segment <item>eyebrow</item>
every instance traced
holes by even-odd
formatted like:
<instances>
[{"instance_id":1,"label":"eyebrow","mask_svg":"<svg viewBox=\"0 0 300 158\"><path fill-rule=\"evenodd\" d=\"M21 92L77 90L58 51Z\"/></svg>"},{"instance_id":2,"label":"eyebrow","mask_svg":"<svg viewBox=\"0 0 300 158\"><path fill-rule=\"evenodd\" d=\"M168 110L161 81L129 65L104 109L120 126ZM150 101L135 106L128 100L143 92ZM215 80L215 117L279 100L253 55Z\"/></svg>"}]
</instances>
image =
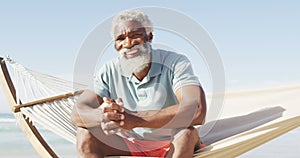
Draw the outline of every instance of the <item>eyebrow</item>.
<instances>
[{"instance_id":1,"label":"eyebrow","mask_svg":"<svg viewBox=\"0 0 300 158\"><path fill-rule=\"evenodd\" d=\"M130 31L131 32L125 32L125 35L124 33L120 34L119 35L114 38L117 39L121 37L126 36L133 34L143 34L143 31L145 31L145 28L138 28L138 29ZM142 29L144 30L141 30Z\"/></svg>"}]
</instances>

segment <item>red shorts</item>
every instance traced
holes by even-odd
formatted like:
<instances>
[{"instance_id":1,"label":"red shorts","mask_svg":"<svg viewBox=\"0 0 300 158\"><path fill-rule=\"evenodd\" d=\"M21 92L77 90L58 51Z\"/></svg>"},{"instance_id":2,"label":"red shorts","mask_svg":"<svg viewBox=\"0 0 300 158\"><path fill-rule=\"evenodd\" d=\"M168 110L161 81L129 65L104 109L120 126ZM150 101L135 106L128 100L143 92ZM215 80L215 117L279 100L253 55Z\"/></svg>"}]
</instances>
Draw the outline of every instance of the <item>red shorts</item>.
<instances>
[{"instance_id":1,"label":"red shorts","mask_svg":"<svg viewBox=\"0 0 300 158\"><path fill-rule=\"evenodd\" d=\"M131 139L123 138L132 155L132 156L136 156L153 157L164 157L169 150L170 148L170 140L164 140L160 141L154 140L156 141L148 140L143 140Z\"/></svg>"},{"instance_id":2,"label":"red shorts","mask_svg":"<svg viewBox=\"0 0 300 158\"><path fill-rule=\"evenodd\" d=\"M156 141L147 140L143 140L123 138L127 146L130 151L132 156L154 157L156 157L160 158L165 156L169 150L170 148L170 140L164 140L160 141L154 140ZM205 148L205 145L201 143L200 148Z\"/></svg>"}]
</instances>

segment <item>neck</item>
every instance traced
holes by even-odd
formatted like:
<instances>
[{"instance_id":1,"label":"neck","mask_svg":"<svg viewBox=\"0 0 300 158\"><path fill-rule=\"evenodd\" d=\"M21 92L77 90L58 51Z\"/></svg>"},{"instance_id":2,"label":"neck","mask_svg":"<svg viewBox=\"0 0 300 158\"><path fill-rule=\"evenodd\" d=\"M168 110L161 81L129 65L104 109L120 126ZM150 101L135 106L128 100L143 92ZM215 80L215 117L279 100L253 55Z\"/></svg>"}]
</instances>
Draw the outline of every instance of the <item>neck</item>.
<instances>
[{"instance_id":1,"label":"neck","mask_svg":"<svg viewBox=\"0 0 300 158\"><path fill-rule=\"evenodd\" d=\"M151 65L149 62L147 65L142 71L136 72L133 73L136 78L141 81L145 78L149 71L151 67Z\"/></svg>"}]
</instances>

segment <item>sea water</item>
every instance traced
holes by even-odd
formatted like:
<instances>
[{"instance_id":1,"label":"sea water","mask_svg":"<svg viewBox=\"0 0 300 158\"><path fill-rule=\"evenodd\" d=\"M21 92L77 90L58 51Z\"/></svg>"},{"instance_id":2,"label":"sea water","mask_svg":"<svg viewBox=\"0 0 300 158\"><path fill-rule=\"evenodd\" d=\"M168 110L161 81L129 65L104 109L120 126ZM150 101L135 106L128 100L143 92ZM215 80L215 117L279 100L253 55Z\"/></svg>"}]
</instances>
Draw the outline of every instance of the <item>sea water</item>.
<instances>
[{"instance_id":1,"label":"sea water","mask_svg":"<svg viewBox=\"0 0 300 158\"><path fill-rule=\"evenodd\" d=\"M12 114L6 113L0 113L0 158L36 158L40 157L29 142L25 135L22 131L20 127L18 126L17 121ZM76 157L76 150L75 145L65 140L52 132L37 125L37 127L43 137L54 151L58 154L58 156L63 158L68 157L72 158Z\"/></svg>"}]
</instances>

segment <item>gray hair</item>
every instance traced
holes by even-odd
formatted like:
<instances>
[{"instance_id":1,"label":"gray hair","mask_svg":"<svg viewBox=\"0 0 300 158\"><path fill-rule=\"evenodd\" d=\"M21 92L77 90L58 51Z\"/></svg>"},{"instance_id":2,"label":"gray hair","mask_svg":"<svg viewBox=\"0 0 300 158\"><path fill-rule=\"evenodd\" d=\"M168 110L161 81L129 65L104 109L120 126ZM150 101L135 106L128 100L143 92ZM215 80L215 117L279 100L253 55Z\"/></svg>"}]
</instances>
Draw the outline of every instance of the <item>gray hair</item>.
<instances>
[{"instance_id":1,"label":"gray hair","mask_svg":"<svg viewBox=\"0 0 300 158\"><path fill-rule=\"evenodd\" d=\"M152 23L148 17L145 13L139 10L133 9L130 10L126 10L121 12L114 17L112 21L111 34L113 38L114 36L114 30L117 25L122 22L129 21L136 21L140 23L144 27L145 27L147 35L148 34L153 31L153 27Z\"/></svg>"}]
</instances>

